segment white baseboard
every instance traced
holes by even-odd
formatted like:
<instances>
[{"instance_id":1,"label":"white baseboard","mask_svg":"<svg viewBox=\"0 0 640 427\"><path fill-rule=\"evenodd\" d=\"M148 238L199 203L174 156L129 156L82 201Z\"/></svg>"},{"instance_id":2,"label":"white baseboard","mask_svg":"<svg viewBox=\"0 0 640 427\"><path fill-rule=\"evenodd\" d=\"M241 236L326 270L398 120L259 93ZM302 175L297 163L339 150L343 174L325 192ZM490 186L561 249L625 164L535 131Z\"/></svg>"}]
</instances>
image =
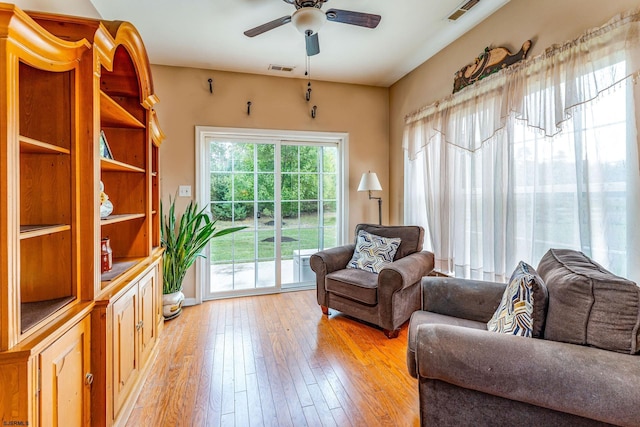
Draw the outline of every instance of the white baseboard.
<instances>
[{"instance_id":1,"label":"white baseboard","mask_svg":"<svg viewBox=\"0 0 640 427\"><path fill-rule=\"evenodd\" d=\"M192 306L197 305L200 303L194 298L185 298L183 302L183 306Z\"/></svg>"},{"instance_id":2,"label":"white baseboard","mask_svg":"<svg viewBox=\"0 0 640 427\"><path fill-rule=\"evenodd\" d=\"M317 284L309 282L296 287L290 288L286 288L278 290L274 289L270 291L266 291L263 289L250 289L243 292L238 292L233 295L226 294L222 294L214 298L210 299L211 300L239 297L263 295L277 293L292 292L297 291L315 289ZM195 298L185 298L183 302L183 306L192 306L200 304L203 302Z\"/></svg>"}]
</instances>

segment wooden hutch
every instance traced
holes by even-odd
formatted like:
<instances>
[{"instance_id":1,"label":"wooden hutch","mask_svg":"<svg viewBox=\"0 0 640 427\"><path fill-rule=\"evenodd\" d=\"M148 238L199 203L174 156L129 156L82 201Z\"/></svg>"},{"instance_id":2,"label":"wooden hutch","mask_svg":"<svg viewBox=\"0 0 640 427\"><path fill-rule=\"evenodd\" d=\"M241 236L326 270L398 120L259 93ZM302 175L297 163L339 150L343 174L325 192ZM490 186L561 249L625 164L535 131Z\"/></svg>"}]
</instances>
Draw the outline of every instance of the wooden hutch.
<instances>
[{"instance_id":1,"label":"wooden hutch","mask_svg":"<svg viewBox=\"0 0 640 427\"><path fill-rule=\"evenodd\" d=\"M0 421L5 425L116 425L126 422L157 347L157 338L163 324L161 305L162 287L159 204L159 146L163 138L153 107L156 102L147 54L139 34L131 24L20 11L15 5L0 3ZM114 269L102 275L100 245L103 237L110 237ZM113 212L104 219L100 214L101 182L113 205ZM100 138L103 131L113 158L101 157Z\"/></svg>"}]
</instances>

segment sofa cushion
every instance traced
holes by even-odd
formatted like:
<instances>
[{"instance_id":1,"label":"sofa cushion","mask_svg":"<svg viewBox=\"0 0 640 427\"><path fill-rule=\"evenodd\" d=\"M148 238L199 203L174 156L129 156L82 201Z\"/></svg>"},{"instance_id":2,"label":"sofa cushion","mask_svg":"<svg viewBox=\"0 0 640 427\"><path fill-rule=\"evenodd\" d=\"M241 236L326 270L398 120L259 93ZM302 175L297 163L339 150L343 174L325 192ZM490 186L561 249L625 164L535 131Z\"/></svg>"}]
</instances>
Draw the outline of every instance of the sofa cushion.
<instances>
[{"instance_id":1,"label":"sofa cushion","mask_svg":"<svg viewBox=\"0 0 640 427\"><path fill-rule=\"evenodd\" d=\"M373 306L377 304L377 285L378 275L364 270L356 269L343 269L327 274L326 279L325 288L328 292L366 304Z\"/></svg>"},{"instance_id":2,"label":"sofa cushion","mask_svg":"<svg viewBox=\"0 0 640 427\"><path fill-rule=\"evenodd\" d=\"M352 258L346 268L352 268L359 269L375 273L379 273L385 265L393 262L396 252L401 242L401 238L392 238L384 237L372 234L364 230L360 230L358 233L355 250Z\"/></svg>"},{"instance_id":3,"label":"sofa cushion","mask_svg":"<svg viewBox=\"0 0 640 427\"><path fill-rule=\"evenodd\" d=\"M640 352L640 289L636 283L614 275L579 251L559 249L550 249L539 262L538 271L547 285L549 293L549 302L544 337L550 340L586 345L619 352L634 354Z\"/></svg>"},{"instance_id":4,"label":"sofa cushion","mask_svg":"<svg viewBox=\"0 0 640 427\"><path fill-rule=\"evenodd\" d=\"M516 268L503 294L501 302L492 318L487 324L487 330L492 331L526 337L541 337L543 331L547 301L547 290L543 281L534 269L522 260Z\"/></svg>"}]
</instances>

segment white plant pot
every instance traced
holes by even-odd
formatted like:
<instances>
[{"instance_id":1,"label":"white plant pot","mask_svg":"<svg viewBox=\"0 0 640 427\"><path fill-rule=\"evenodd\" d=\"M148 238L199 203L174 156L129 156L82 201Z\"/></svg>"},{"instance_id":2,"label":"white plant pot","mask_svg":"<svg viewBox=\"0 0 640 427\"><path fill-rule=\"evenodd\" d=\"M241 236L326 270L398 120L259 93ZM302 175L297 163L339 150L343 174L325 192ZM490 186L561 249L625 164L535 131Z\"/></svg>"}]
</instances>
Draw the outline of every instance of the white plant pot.
<instances>
[{"instance_id":1,"label":"white plant pot","mask_svg":"<svg viewBox=\"0 0 640 427\"><path fill-rule=\"evenodd\" d=\"M180 291L168 294L163 294L163 315L166 320L172 319L178 316L181 312L184 299L184 294Z\"/></svg>"}]
</instances>

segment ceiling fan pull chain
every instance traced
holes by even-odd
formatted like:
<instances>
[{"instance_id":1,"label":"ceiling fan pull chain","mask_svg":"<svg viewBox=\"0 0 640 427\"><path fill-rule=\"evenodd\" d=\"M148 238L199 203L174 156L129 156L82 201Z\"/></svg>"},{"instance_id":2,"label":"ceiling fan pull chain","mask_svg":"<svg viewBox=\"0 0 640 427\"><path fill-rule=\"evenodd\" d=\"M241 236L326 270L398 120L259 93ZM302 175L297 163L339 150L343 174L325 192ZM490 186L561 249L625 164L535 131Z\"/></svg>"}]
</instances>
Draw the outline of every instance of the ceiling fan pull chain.
<instances>
[{"instance_id":1,"label":"ceiling fan pull chain","mask_svg":"<svg viewBox=\"0 0 640 427\"><path fill-rule=\"evenodd\" d=\"M312 88L311 87L311 77L310 62L310 58L309 56L305 56L306 62L306 67L305 74L308 78L307 90L305 96L306 102L310 101Z\"/></svg>"}]
</instances>

